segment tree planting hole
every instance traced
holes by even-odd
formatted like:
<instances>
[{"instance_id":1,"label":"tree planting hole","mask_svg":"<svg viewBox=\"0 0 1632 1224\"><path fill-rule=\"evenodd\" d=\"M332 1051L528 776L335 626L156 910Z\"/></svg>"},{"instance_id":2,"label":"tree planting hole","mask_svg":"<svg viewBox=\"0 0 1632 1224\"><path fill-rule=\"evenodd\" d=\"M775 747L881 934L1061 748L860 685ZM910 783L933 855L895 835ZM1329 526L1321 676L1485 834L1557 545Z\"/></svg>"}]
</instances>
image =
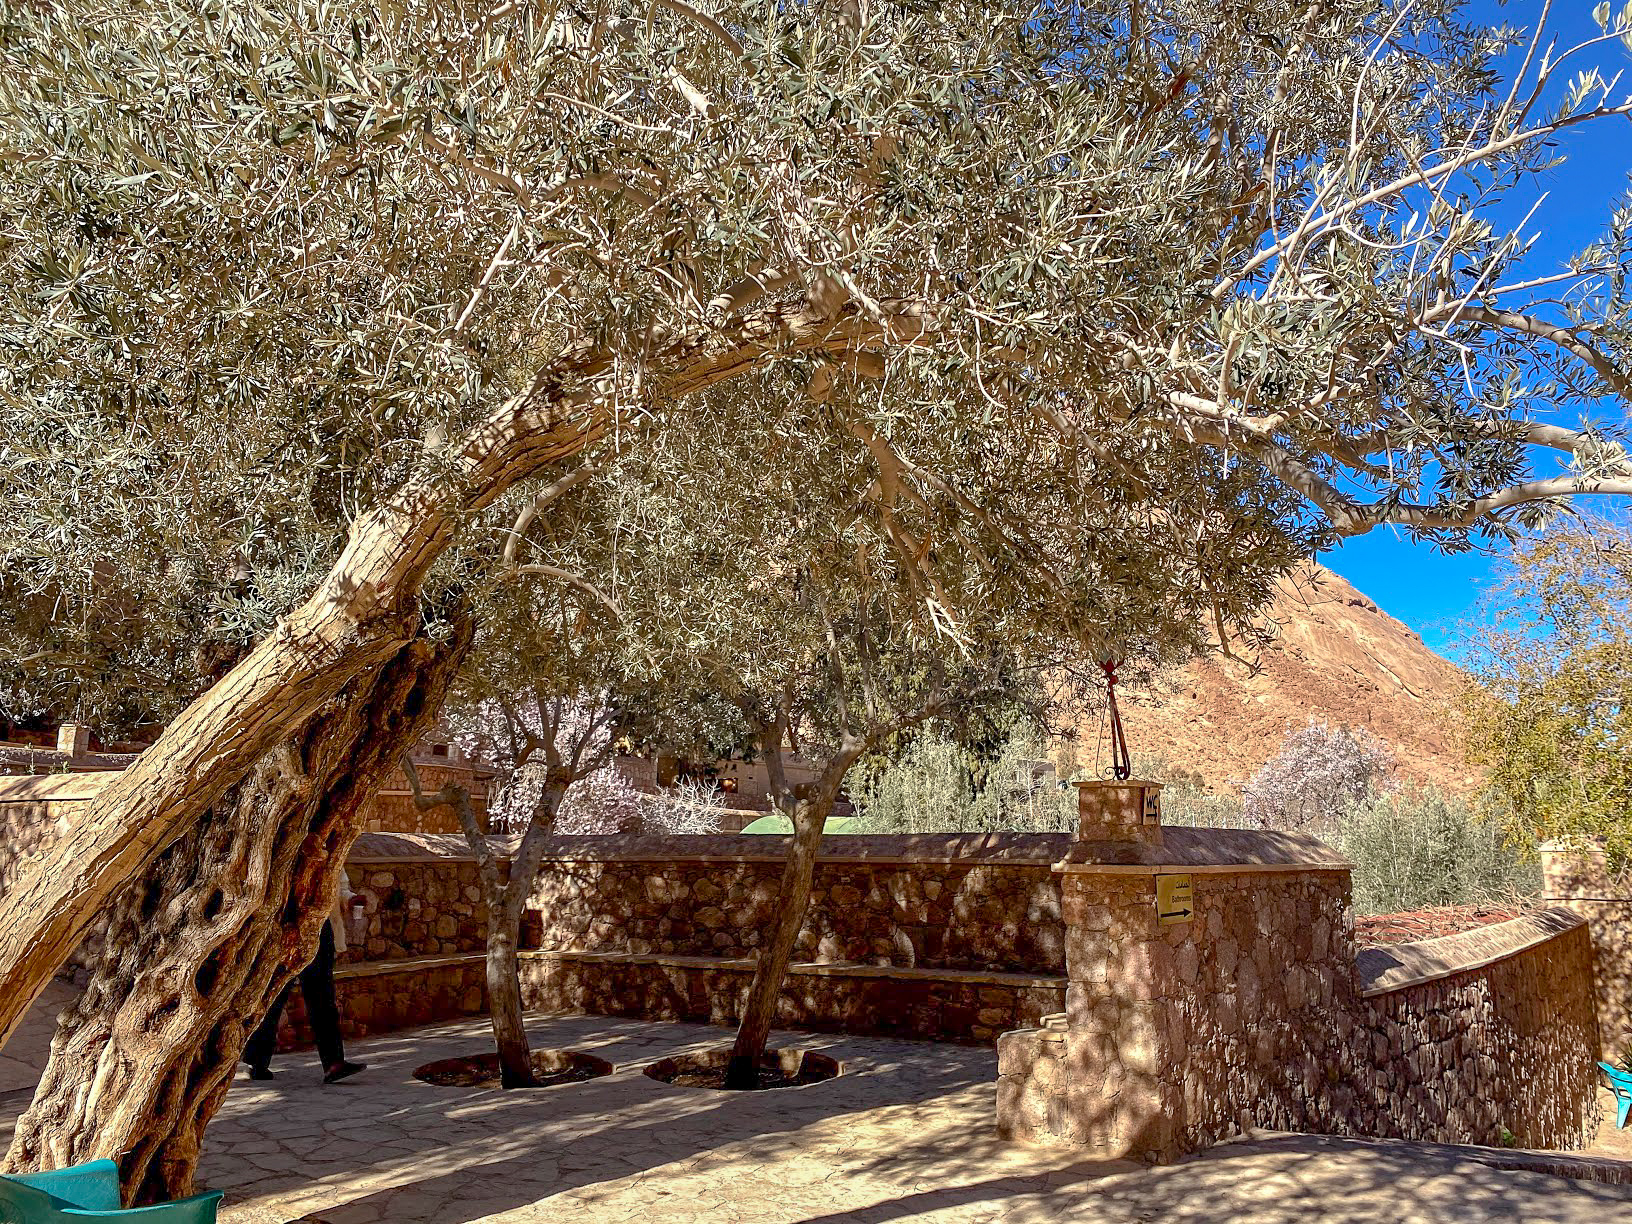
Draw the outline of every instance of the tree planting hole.
<instances>
[{"instance_id":1,"label":"tree planting hole","mask_svg":"<svg viewBox=\"0 0 1632 1224\"><path fill-rule=\"evenodd\" d=\"M831 1079L842 1073L842 1064L828 1055L799 1049L767 1050L760 1060L759 1089L769 1089L801 1087ZM675 1086L726 1090L725 1078L731 1050L723 1049L666 1058L646 1067L643 1072L647 1077Z\"/></svg>"},{"instance_id":2,"label":"tree planting hole","mask_svg":"<svg viewBox=\"0 0 1632 1224\"><path fill-rule=\"evenodd\" d=\"M499 1087L501 1082L499 1059L497 1053L489 1052L434 1061L415 1068L414 1078L433 1086L475 1088ZM550 1087L589 1080L614 1073L615 1066L606 1060L579 1050L531 1050L531 1060L537 1087Z\"/></svg>"}]
</instances>

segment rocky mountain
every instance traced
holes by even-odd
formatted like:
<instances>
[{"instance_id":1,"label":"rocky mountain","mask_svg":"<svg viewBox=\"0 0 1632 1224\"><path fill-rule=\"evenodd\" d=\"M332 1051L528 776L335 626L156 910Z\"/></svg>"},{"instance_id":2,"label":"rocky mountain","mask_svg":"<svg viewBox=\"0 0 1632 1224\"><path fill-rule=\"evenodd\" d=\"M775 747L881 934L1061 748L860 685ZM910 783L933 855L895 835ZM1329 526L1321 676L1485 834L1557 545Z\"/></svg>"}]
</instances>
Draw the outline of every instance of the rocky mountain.
<instances>
[{"instance_id":1,"label":"rocky mountain","mask_svg":"<svg viewBox=\"0 0 1632 1224\"><path fill-rule=\"evenodd\" d=\"M1158 758L1201 775L1213 790L1234 790L1278 750L1287 731L1303 727L1311 718L1335 725L1363 727L1392 745L1402 777L1465 793L1476 779L1463 761L1447 721L1447 710L1464 677L1457 667L1428 648L1419 636L1334 572L1313 565L1285 582L1269 613L1279 630L1275 640L1242 663L1216 655L1195 661L1146 688L1121 691L1124 722L1136 762ZM1079 759L1088 765L1096 751L1097 733L1090 715L1080 730Z\"/></svg>"}]
</instances>

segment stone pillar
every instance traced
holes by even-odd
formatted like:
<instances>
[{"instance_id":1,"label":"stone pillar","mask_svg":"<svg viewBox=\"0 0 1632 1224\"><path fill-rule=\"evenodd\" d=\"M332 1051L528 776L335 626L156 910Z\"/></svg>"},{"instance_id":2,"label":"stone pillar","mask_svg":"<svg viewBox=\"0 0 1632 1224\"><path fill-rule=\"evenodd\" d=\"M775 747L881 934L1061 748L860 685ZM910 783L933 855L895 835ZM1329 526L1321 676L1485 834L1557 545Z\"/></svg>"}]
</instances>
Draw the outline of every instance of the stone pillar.
<instances>
[{"instance_id":1,"label":"stone pillar","mask_svg":"<svg viewBox=\"0 0 1632 1224\"><path fill-rule=\"evenodd\" d=\"M1611 874L1601 840L1577 838L1544 843L1539 849L1547 904L1570 909L1587 919L1594 951L1594 982L1601 1047L1600 1056L1607 1061L1620 1058L1632 1044L1632 873Z\"/></svg>"},{"instance_id":2,"label":"stone pillar","mask_svg":"<svg viewBox=\"0 0 1632 1224\"><path fill-rule=\"evenodd\" d=\"M1160 783L1131 780L1079 782L1079 825L1076 850L1060 864L1062 913L1066 934L1067 1013L1049 1019L1041 1029L1005 1034L999 1041L999 1131L1007 1137L1079 1147L1093 1156L1163 1161L1178 1157L1182 1088L1181 1051L1175 1046L1171 1001L1179 994L1172 947L1164 941L1155 903L1155 866L1139 862L1161 848Z\"/></svg>"},{"instance_id":3,"label":"stone pillar","mask_svg":"<svg viewBox=\"0 0 1632 1224\"><path fill-rule=\"evenodd\" d=\"M64 723L59 726L57 745L57 752L76 758L89 754L90 727L74 723Z\"/></svg>"},{"instance_id":4,"label":"stone pillar","mask_svg":"<svg viewBox=\"0 0 1632 1224\"><path fill-rule=\"evenodd\" d=\"M1117 843L1162 846L1160 794L1162 783L1129 779L1124 780L1092 780L1077 783L1079 799L1079 823L1075 840L1087 843Z\"/></svg>"}]
</instances>

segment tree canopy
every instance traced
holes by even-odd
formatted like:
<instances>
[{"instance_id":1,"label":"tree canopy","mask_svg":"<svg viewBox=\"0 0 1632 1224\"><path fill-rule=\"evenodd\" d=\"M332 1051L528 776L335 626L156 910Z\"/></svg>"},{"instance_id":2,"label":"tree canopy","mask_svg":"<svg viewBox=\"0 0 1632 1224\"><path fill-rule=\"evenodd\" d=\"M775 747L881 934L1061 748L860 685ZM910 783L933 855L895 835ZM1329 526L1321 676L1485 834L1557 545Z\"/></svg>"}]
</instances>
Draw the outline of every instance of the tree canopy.
<instances>
[{"instance_id":1,"label":"tree canopy","mask_svg":"<svg viewBox=\"0 0 1632 1224\"><path fill-rule=\"evenodd\" d=\"M1629 112L1591 72L1544 110L1569 56L1532 55L1510 89L1497 89L1496 61L1520 36L1464 23L1458 5L1120 5L651 4L644 9L543 5L76 2L16 10L0 36L0 227L4 233L4 528L8 710L75 702L119 672L196 671L199 640L255 641L316 587L347 535L393 498L414 522L416 565L468 526L502 533L523 504L506 490L585 447L685 443L722 404L746 432L737 477L753 485L789 439L877 482L864 514L890 547L931 554L956 529L1047 560L1101 544L1097 536L1048 537L1057 505L1097 499L1107 519L1181 538L1223 515L1269 559L1390 521L1458 544L1531 521L1562 493L1632 490L1618 431L1628 389L1627 210L1606 209L1606 238L1542 284L1511 279L1525 242L1489 219L1506 191L1548 166L1550 133ZM1226 615L1262 596L1257 574L1191 548L1179 566L1128 567L1152 584L1203 584ZM714 474L709 455L690 446L698 482Z\"/></svg>"}]
</instances>

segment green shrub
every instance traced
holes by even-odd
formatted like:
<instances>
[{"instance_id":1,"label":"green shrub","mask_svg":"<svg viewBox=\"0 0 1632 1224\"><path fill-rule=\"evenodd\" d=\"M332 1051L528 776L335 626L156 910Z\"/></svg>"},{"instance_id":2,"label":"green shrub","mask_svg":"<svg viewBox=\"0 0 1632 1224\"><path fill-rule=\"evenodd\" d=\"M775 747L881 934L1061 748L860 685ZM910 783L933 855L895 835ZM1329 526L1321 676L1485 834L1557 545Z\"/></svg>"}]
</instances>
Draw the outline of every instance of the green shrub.
<instances>
[{"instance_id":1,"label":"green shrub","mask_svg":"<svg viewBox=\"0 0 1632 1224\"><path fill-rule=\"evenodd\" d=\"M1002 743L995 757L983 760L953 741L935 734L920 734L900 757L859 767L851 774L847 784L868 832L891 833L959 831L1068 832L1076 827L1074 789L1060 787L1038 735L1020 726Z\"/></svg>"},{"instance_id":2,"label":"green shrub","mask_svg":"<svg viewBox=\"0 0 1632 1224\"><path fill-rule=\"evenodd\" d=\"M1477 815L1464 801L1447 797L1432 788L1412 787L1395 792L1352 810L1340 823L1339 846L1353 862L1353 904L1357 913L1387 913L1443 905L1522 900L1540 891L1539 868L1530 847L1512 844L1498 825Z\"/></svg>"}]
</instances>

